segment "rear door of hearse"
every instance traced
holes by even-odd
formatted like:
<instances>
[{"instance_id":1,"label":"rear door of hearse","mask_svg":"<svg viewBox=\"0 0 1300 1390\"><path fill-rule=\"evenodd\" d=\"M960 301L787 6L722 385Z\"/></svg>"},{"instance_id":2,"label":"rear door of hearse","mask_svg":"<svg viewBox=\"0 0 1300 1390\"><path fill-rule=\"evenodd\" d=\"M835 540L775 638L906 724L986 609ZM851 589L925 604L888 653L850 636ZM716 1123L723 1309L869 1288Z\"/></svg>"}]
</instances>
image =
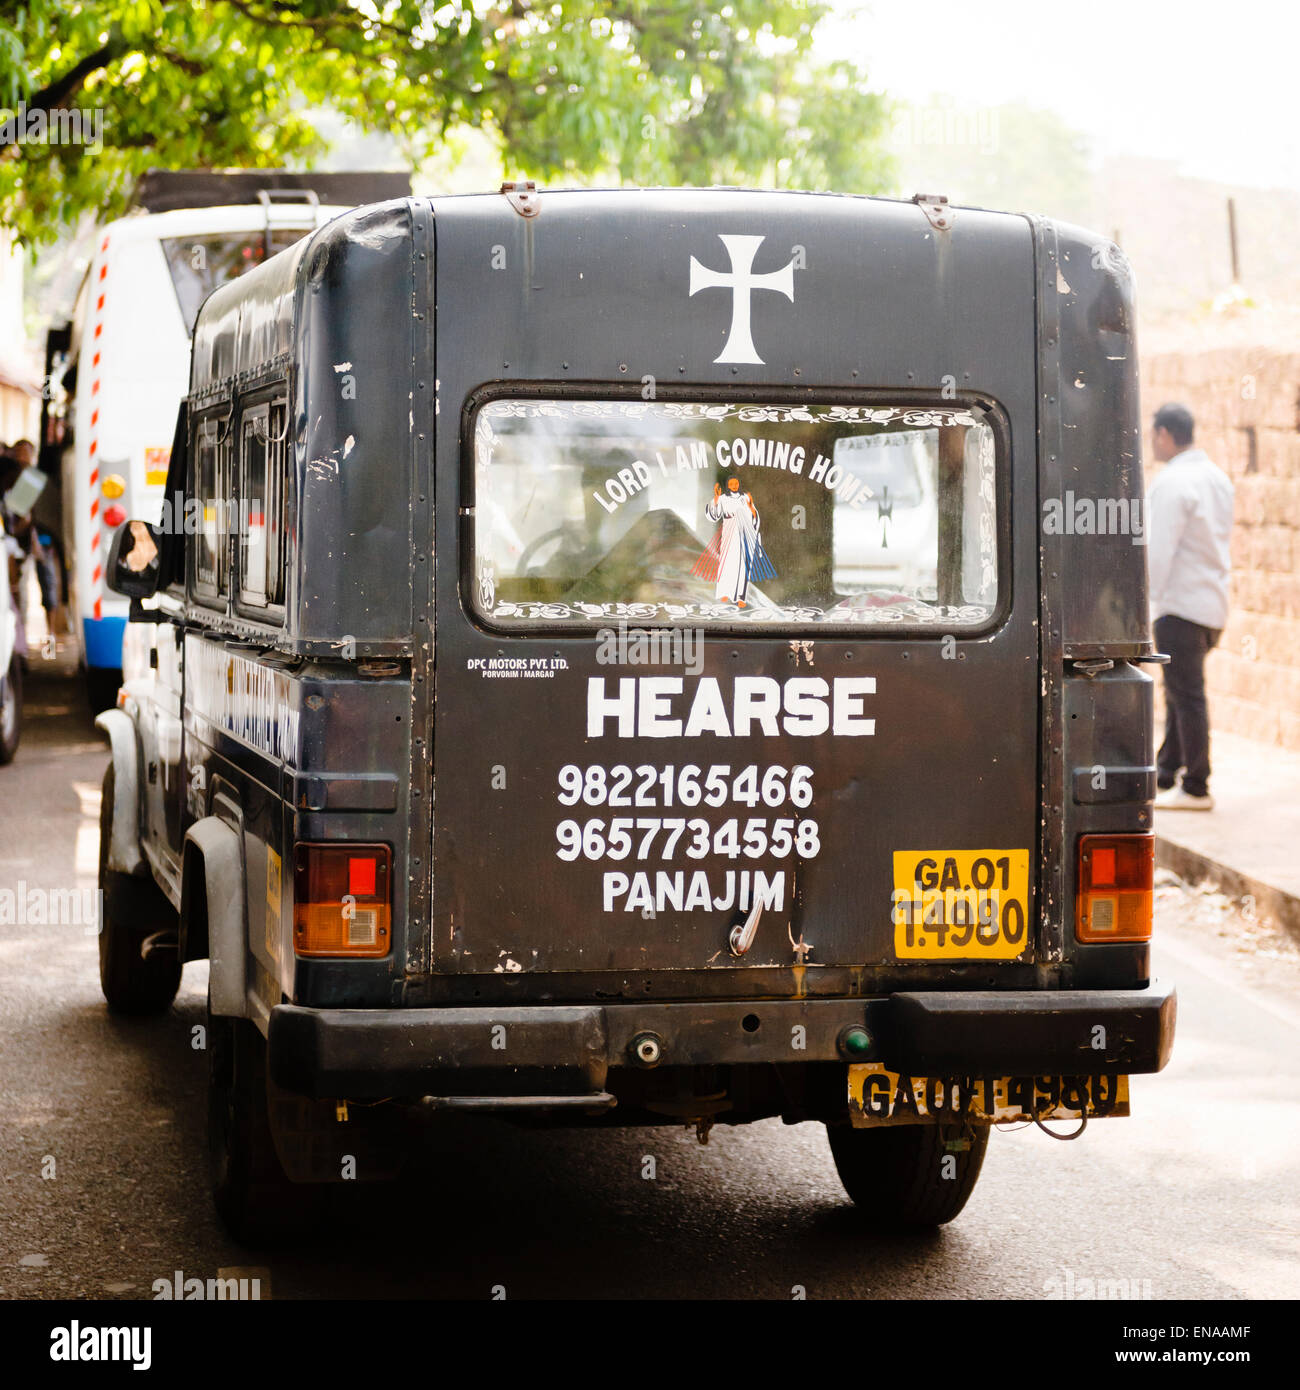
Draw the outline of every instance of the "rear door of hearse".
<instances>
[{"instance_id":1,"label":"rear door of hearse","mask_svg":"<svg viewBox=\"0 0 1300 1390\"><path fill-rule=\"evenodd\" d=\"M868 199L717 191L540 194L527 217L504 195L433 203L436 374L432 938L433 995L453 1001L820 995L932 986L1030 987L1034 976L1039 764L1033 247L1025 219L960 210L939 228L920 206Z\"/></svg>"}]
</instances>

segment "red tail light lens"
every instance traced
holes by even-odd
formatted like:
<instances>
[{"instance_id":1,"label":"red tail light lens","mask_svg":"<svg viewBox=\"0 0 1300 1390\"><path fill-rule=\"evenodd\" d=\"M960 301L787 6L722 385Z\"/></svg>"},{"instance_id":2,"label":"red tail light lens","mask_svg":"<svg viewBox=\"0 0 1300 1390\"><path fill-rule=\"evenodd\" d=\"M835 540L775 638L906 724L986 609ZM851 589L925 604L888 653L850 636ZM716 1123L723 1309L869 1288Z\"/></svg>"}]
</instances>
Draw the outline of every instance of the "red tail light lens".
<instances>
[{"instance_id":1,"label":"red tail light lens","mask_svg":"<svg viewBox=\"0 0 1300 1390\"><path fill-rule=\"evenodd\" d=\"M1146 834L1081 836L1079 848L1078 893L1076 935L1081 942L1146 941L1151 937L1153 905L1154 835Z\"/></svg>"},{"instance_id":2,"label":"red tail light lens","mask_svg":"<svg viewBox=\"0 0 1300 1390\"><path fill-rule=\"evenodd\" d=\"M387 845L330 844L300 844L295 847L294 876L294 943L296 955L306 957L372 958L387 955L391 945L391 851Z\"/></svg>"}]
</instances>

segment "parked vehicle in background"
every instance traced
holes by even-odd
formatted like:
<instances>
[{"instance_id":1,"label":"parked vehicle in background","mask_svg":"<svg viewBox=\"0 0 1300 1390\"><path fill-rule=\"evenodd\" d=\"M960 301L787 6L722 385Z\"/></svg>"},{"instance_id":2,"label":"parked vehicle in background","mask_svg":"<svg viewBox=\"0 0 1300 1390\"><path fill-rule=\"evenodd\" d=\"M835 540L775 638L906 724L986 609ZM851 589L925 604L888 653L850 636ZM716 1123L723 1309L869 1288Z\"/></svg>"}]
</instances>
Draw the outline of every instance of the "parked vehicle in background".
<instances>
[{"instance_id":1,"label":"parked vehicle in background","mask_svg":"<svg viewBox=\"0 0 1300 1390\"><path fill-rule=\"evenodd\" d=\"M405 174L294 174L270 170L221 173L150 171L137 186L135 211L95 231L91 258L69 322L49 330L46 348L46 401L43 407L40 466L61 484L62 537L73 619L78 634L92 709L111 706L120 683L127 604L104 587L103 568L108 536L125 517L159 513L176 410L187 389L190 339L198 308L211 289L243 274L351 206L410 191Z\"/></svg>"},{"instance_id":2,"label":"parked vehicle in background","mask_svg":"<svg viewBox=\"0 0 1300 1390\"><path fill-rule=\"evenodd\" d=\"M1077 229L1036 218L870 198L715 190L562 192L507 185L498 196L402 199L352 211L209 297L197 317L189 393L176 423L167 488L202 513L194 531L133 522L115 532L108 574L139 622L119 708L99 717L113 744L104 790L102 984L114 1009L165 1010L187 961L209 959L210 1138L215 1203L233 1233L252 1242L310 1225L324 1183L389 1179L411 1155L410 1116L455 1109L563 1124L714 1127L775 1117L823 1124L845 1189L877 1225L931 1226L953 1219L975 1188L992 1125L1127 1116L1129 1074L1163 1068L1174 1041L1175 991L1150 975L1154 776L1145 553L1125 534L1043 525L1043 499L1141 499L1131 276L1117 250ZM844 520L847 507L877 522L884 492L926 514L890 587L860 581L884 552Z\"/></svg>"},{"instance_id":3,"label":"parked vehicle in background","mask_svg":"<svg viewBox=\"0 0 1300 1390\"><path fill-rule=\"evenodd\" d=\"M12 555L11 540L5 533L3 520L0 516L0 765L11 763L20 742L23 699L22 661L18 649L18 615L16 611L10 576Z\"/></svg>"}]
</instances>

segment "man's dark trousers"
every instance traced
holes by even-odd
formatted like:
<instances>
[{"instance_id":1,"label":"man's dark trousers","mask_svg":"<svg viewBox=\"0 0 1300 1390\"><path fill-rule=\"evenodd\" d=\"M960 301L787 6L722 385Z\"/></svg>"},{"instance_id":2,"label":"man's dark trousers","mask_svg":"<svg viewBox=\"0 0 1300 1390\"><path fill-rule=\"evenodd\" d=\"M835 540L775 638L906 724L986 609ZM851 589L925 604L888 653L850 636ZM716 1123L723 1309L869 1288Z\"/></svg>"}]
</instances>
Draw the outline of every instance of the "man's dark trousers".
<instances>
[{"instance_id":1,"label":"man's dark trousers","mask_svg":"<svg viewBox=\"0 0 1300 1390\"><path fill-rule=\"evenodd\" d=\"M1192 796L1207 796L1210 771L1208 712L1204 679L1205 656L1218 643L1221 632L1176 616L1162 616L1154 622L1153 631L1157 649L1171 657L1164 669L1166 720L1165 737L1157 756L1157 784L1162 790L1174 786L1180 769L1186 768L1182 783L1183 789Z\"/></svg>"}]
</instances>

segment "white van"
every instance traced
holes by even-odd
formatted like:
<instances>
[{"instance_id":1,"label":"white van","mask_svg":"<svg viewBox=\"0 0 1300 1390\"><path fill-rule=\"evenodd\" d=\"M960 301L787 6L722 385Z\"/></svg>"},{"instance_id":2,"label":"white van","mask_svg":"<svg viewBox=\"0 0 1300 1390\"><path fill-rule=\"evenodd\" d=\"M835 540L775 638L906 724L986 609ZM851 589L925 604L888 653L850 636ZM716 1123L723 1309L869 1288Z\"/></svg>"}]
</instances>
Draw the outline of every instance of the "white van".
<instances>
[{"instance_id":1,"label":"white van","mask_svg":"<svg viewBox=\"0 0 1300 1390\"><path fill-rule=\"evenodd\" d=\"M96 230L91 259L69 325L53 330L47 349L48 398L42 429L41 467L62 480L60 529L68 575L70 610L76 621L92 709L113 705L121 678L122 647L129 603L104 588L104 558L113 529L126 517L160 515L177 408L188 387L191 333L200 305L211 290L252 268L356 203L410 191L406 174L291 175L276 171L244 171L228 174L152 172L143 178L135 196L142 208ZM52 414L62 425L48 428Z\"/></svg>"}]
</instances>

